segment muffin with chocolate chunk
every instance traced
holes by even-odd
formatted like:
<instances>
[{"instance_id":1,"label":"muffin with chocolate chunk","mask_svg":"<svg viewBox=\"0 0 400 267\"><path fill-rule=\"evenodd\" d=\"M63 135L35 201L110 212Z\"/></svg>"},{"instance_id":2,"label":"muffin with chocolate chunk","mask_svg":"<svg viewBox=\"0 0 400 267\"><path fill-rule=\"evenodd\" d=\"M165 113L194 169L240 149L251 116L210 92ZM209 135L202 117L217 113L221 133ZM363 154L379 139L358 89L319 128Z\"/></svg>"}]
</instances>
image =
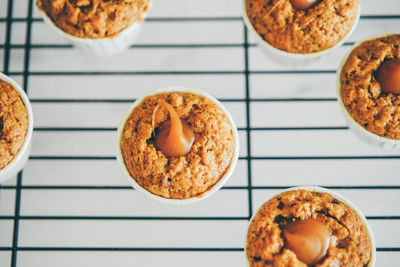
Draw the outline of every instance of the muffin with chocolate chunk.
<instances>
[{"instance_id":1,"label":"muffin with chocolate chunk","mask_svg":"<svg viewBox=\"0 0 400 267\"><path fill-rule=\"evenodd\" d=\"M208 194L217 190L227 181L235 166L238 155L238 142L237 131L231 117L220 103L215 99L203 93L187 89L178 88L146 96L141 100L136 101L133 108L126 119L120 127L119 156L124 169L132 180L135 188L158 199L177 200L191 200L204 198ZM173 118L180 120L182 124L180 129L187 130L191 139L187 142L179 138L171 139ZM185 147L184 151L171 152L176 146L182 146L181 141ZM158 141L163 135L170 139ZM163 129L167 129L170 133L162 134ZM168 148L167 140L172 142Z\"/></svg>"},{"instance_id":2,"label":"muffin with chocolate chunk","mask_svg":"<svg viewBox=\"0 0 400 267\"><path fill-rule=\"evenodd\" d=\"M345 38L352 32L358 22L360 9L360 0L285 0L244 0L245 9L244 14L249 29L254 33L257 40L260 40L275 49L291 54L309 54L321 52L327 50L343 43Z\"/></svg>"},{"instance_id":3,"label":"muffin with chocolate chunk","mask_svg":"<svg viewBox=\"0 0 400 267\"><path fill-rule=\"evenodd\" d=\"M341 196L326 189L315 187L309 188L292 188L274 197L262 205L252 219L247 233L246 256L251 267L294 266L304 267L309 266L352 266L356 267L373 266L375 259L374 239L363 215L351 204Z\"/></svg>"}]
</instances>

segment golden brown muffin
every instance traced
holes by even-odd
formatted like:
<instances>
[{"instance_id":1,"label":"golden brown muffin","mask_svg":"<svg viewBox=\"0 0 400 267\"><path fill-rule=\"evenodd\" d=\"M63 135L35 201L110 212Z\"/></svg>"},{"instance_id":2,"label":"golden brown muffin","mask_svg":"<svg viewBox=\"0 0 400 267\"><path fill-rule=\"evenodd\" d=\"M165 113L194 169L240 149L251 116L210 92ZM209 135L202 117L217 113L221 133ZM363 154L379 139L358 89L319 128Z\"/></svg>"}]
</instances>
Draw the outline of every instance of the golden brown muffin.
<instances>
[{"instance_id":1,"label":"golden brown muffin","mask_svg":"<svg viewBox=\"0 0 400 267\"><path fill-rule=\"evenodd\" d=\"M233 159L235 142L232 125L223 110L208 98L191 93L173 92L169 93L162 93L146 97L133 111L127 120L123 130L120 144L124 163L131 177L141 186L152 193L165 198L176 199L185 199L201 195L214 186L224 175L228 170ZM194 133L195 139L190 151L187 155L179 157L168 157L154 146L154 130L170 117L166 110L159 110L155 119L154 129L152 125L152 117L155 107L164 101L173 106L180 118L190 126Z\"/></svg>"},{"instance_id":2,"label":"golden brown muffin","mask_svg":"<svg viewBox=\"0 0 400 267\"><path fill-rule=\"evenodd\" d=\"M304 54L322 51L334 46L344 38L349 33L357 19L360 2L359 0L323 0L314 6L307 10L296 10L292 5L290 0L246 0L246 8L248 17L252 25L259 35L271 45L278 49L291 53L297 53Z\"/></svg>"},{"instance_id":3,"label":"golden brown muffin","mask_svg":"<svg viewBox=\"0 0 400 267\"><path fill-rule=\"evenodd\" d=\"M11 162L21 149L24 143L28 128L28 115L27 110L18 92L8 83L0 79L0 170L6 167Z\"/></svg>"},{"instance_id":4,"label":"golden brown muffin","mask_svg":"<svg viewBox=\"0 0 400 267\"><path fill-rule=\"evenodd\" d=\"M289 223L298 220L303 220L309 218L313 218L321 222L327 226L330 232L330 244L327 252L325 256L321 261L314 265L315 267L330 266L346 266L359 267L367 266L371 258L371 242L365 225L362 220L355 211L345 204L336 199L331 195L327 193L312 192L304 190L297 190L284 192L265 203L263 205L252 220L248 230L247 239L246 254L251 267L268 267L277 266L306 267L307 265L299 260L294 252L286 248L282 234L282 229Z\"/></svg>"},{"instance_id":5,"label":"golden brown muffin","mask_svg":"<svg viewBox=\"0 0 400 267\"><path fill-rule=\"evenodd\" d=\"M114 37L126 28L136 22L141 22L143 19L143 14L147 12L151 0L37 0L37 4L38 8L45 12L61 30L76 37L87 38L97 38Z\"/></svg>"},{"instance_id":6,"label":"golden brown muffin","mask_svg":"<svg viewBox=\"0 0 400 267\"><path fill-rule=\"evenodd\" d=\"M380 136L392 139L400 139L400 96L382 92L380 83L376 79L374 74L380 66L385 60L396 59L400 59L400 35L391 35L385 37L369 40L362 43L352 51L342 69L340 78L341 82L341 94L343 102L351 116L362 126L369 131Z\"/></svg>"}]
</instances>

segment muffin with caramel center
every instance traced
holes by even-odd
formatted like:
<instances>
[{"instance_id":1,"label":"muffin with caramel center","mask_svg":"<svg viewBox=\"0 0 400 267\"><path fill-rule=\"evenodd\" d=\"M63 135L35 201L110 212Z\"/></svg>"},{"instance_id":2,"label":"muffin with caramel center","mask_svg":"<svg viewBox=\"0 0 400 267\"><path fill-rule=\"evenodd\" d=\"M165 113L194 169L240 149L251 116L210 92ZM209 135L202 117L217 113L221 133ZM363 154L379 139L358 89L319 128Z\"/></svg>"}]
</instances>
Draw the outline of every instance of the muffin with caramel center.
<instances>
[{"instance_id":1,"label":"muffin with caramel center","mask_svg":"<svg viewBox=\"0 0 400 267\"><path fill-rule=\"evenodd\" d=\"M337 199L328 193L314 192L304 190L285 191L263 204L251 221L248 231L247 238L246 253L249 264L252 267L292 266L307 267L306 263L300 260L296 253L287 245L284 232L291 223L312 219L326 227L330 240L325 254L322 258L311 265L316 267L329 266L348 266L361 267L369 265L372 255L372 245L367 228L360 216L351 207ZM313 238L315 233L310 233L310 238Z\"/></svg>"},{"instance_id":2,"label":"muffin with caramel center","mask_svg":"<svg viewBox=\"0 0 400 267\"><path fill-rule=\"evenodd\" d=\"M232 124L223 110L211 100L203 96L186 92L168 92L149 96L139 103L133 110L122 129L120 145L123 162L131 177L142 187L153 194L168 199L186 199L200 196L212 188L228 172L234 156L235 141ZM158 109L153 118L153 113L157 106L165 102L174 108L180 119L192 129L194 134L194 141L189 152L185 156L169 157L156 147L154 138L158 128L171 117L166 109Z\"/></svg>"},{"instance_id":3,"label":"muffin with caramel center","mask_svg":"<svg viewBox=\"0 0 400 267\"><path fill-rule=\"evenodd\" d=\"M400 95L391 93L385 93L376 77L377 71L384 62L392 60L400 60L400 35L391 35L365 41L363 42L352 51L342 68L340 76L340 81L341 85L340 92L343 103L353 119L359 124L367 130L382 137L399 140L400 138Z\"/></svg>"}]
</instances>

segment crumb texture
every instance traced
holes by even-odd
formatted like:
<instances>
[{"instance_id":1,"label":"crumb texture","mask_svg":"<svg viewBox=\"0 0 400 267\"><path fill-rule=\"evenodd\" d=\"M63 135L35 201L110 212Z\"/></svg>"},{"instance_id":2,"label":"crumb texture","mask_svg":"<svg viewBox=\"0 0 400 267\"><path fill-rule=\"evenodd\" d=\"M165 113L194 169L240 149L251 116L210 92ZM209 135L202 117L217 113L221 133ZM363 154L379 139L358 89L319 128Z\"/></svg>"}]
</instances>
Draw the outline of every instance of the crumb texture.
<instances>
[{"instance_id":1,"label":"crumb texture","mask_svg":"<svg viewBox=\"0 0 400 267\"><path fill-rule=\"evenodd\" d=\"M213 102L205 97L190 93L173 92L171 93L163 93L146 97L132 112L124 127L120 144L124 162L132 178L136 180L142 187L154 194L165 198L176 199L185 199L201 195L207 191L219 181L229 168L234 154L234 138L232 125L224 112ZM190 152L185 156L169 158L154 146L154 139L152 123L152 114L156 106L164 100L173 106L180 118L186 122L194 131L195 139ZM155 123L155 129L169 118L169 112L161 107L156 114Z\"/></svg>"},{"instance_id":2,"label":"crumb texture","mask_svg":"<svg viewBox=\"0 0 400 267\"><path fill-rule=\"evenodd\" d=\"M26 108L19 94L11 85L0 79L0 170L6 167L14 158L17 155L24 143L28 127L28 116Z\"/></svg>"},{"instance_id":3,"label":"crumb texture","mask_svg":"<svg viewBox=\"0 0 400 267\"><path fill-rule=\"evenodd\" d=\"M37 0L37 6L48 15L59 28L67 33L77 37L86 38L96 38L115 37L124 29L136 22L141 22L143 19L143 14L147 12L151 0Z\"/></svg>"},{"instance_id":4,"label":"crumb texture","mask_svg":"<svg viewBox=\"0 0 400 267\"><path fill-rule=\"evenodd\" d=\"M337 200L327 193L320 193L301 190L284 192L263 204L251 222L247 236L246 254L251 267L274 267L276 266L307 267L306 264L297 259L296 254L292 251L286 248L282 236L282 229L290 222L297 220L311 218L318 220L327 225L331 235L331 241L326 256L318 263L314 265L315 267L338 266L347 266L360 267L367 266L370 260L371 254L371 244L367 230L362 220L355 211L345 204Z\"/></svg>"},{"instance_id":5,"label":"crumb texture","mask_svg":"<svg viewBox=\"0 0 400 267\"><path fill-rule=\"evenodd\" d=\"M317 52L331 48L339 42L349 33L357 19L360 0L322 0L314 6L304 11L295 9L292 5L290 0L246 0L246 6L248 18L259 35L270 44L276 48L292 53L299 53L303 54Z\"/></svg>"},{"instance_id":6,"label":"crumb texture","mask_svg":"<svg viewBox=\"0 0 400 267\"><path fill-rule=\"evenodd\" d=\"M400 59L400 35L392 35L363 42L353 50L343 67L341 73L341 94L343 102L349 112L354 119L367 130L380 136L392 139L400 139L400 96L382 92L380 84L376 79L374 74L380 66L385 60L396 59Z\"/></svg>"}]
</instances>

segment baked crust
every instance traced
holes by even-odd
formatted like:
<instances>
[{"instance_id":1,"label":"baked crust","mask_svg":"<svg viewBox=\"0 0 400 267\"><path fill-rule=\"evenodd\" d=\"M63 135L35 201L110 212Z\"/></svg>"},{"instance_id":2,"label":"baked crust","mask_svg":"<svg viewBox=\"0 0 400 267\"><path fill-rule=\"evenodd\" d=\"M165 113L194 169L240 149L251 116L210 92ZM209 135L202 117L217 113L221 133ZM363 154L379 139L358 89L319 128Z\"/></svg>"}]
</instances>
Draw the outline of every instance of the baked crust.
<instances>
[{"instance_id":1,"label":"baked crust","mask_svg":"<svg viewBox=\"0 0 400 267\"><path fill-rule=\"evenodd\" d=\"M305 11L295 9L289 0L246 0L246 8L248 17L253 26L258 34L271 45L276 48L291 53L299 53L304 54L322 51L332 47L342 40L350 31L357 19L359 10L360 0L323 0L311 8Z\"/></svg>"},{"instance_id":2,"label":"baked crust","mask_svg":"<svg viewBox=\"0 0 400 267\"><path fill-rule=\"evenodd\" d=\"M162 93L146 97L133 111L124 126L120 145L125 166L133 179L141 186L152 193L165 198L178 199L185 199L201 195L209 190L222 178L229 168L233 157L235 144L232 125L224 112L213 102L205 97L190 93L174 92L170 93ZM194 131L195 139L190 151L186 156L169 158L154 146L154 139L152 123L152 114L156 106L164 100L173 106L180 118L184 120ZM155 129L169 118L169 113L164 109L159 109L155 121Z\"/></svg>"},{"instance_id":3,"label":"baked crust","mask_svg":"<svg viewBox=\"0 0 400 267\"><path fill-rule=\"evenodd\" d=\"M11 162L21 149L24 143L28 128L28 117L27 110L18 92L8 83L0 79L0 170L6 167Z\"/></svg>"},{"instance_id":4,"label":"baked crust","mask_svg":"<svg viewBox=\"0 0 400 267\"><path fill-rule=\"evenodd\" d=\"M143 14L147 12L151 0L37 0L37 4L38 8L45 12L60 29L67 33L77 37L86 38L96 38L115 37L123 30L136 22L141 22L143 19Z\"/></svg>"}]
</instances>

